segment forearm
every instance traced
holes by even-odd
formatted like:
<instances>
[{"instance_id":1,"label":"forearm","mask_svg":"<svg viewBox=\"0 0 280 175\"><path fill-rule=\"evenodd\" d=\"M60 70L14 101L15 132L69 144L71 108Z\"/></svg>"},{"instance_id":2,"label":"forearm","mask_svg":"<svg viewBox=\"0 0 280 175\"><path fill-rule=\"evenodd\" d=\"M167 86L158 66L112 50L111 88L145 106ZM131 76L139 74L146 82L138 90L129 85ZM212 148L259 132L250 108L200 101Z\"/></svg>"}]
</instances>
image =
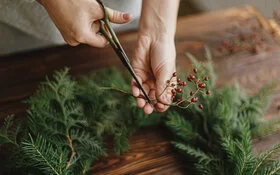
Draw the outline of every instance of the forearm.
<instances>
[{"instance_id":1,"label":"forearm","mask_svg":"<svg viewBox=\"0 0 280 175\"><path fill-rule=\"evenodd\" d=\"M174 37L176 29L176 25L178 9L180 0L143 0L142 10L140 23L139 27L140 33L148 36L155 37L160 37L165 36L170 37Z\"/></svg>"}]
</instances>

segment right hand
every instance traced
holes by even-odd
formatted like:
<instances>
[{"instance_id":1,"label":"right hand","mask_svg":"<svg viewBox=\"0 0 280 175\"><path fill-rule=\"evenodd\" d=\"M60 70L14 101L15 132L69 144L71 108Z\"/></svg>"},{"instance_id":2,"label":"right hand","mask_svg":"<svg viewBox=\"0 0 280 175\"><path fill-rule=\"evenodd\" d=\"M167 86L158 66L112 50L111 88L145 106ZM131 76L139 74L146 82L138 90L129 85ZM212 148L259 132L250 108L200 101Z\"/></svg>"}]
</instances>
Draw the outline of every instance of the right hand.
<instances>
[{"instance_id":1,"label":"right hand","mask_svg":"<svg viewBox=\"0 0 280 175\"><path fill-rule=\"evenodd\" d=\"M59 30L65 41L71 46L75 46L81 43L90 45L94 47L103 47L107 45L107 41L104 36L98 34L100 28L100 24L98 20L104 18L104 12L102 6L95 0L40 0L40 2L47 11L49 15ZM112 23L123 24L129 22L131 19L131 15L127 14L107 8L108 10L109 19Z\"/></svg>"}]
</instances>

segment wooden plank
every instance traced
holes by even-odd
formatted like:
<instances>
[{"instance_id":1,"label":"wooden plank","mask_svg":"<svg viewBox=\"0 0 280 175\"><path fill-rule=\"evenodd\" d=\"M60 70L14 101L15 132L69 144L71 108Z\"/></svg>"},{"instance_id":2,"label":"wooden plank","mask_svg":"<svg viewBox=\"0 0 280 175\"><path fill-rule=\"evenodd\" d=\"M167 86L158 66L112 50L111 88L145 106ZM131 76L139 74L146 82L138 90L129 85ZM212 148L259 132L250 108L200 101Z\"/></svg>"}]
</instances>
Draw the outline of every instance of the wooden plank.
<instances>
[{"instance_id":1,"label":"wooden plank","mask_svg":"<svg viewBox=\"0 0 280 175\"><path fill-rule=\"evenodd\" d=\"M218 82L218 86L225 84L230 84L237 80L252 93L256 92L261 86L267 83L271 80L279 80L280 52L279 46L270 32L270 28L264 19L254 9L249 6L239 8L235 8L189 17L179 19L178 23L176 39L177 59L177 64L183 69L188 69L192 66L185 56L186 51L190 52L202 60L203 56L203 48L204 44L208 44L213 52L215 65L215 69L219 77ZM53 48L27 53L8 56L0 57L0 78L1 82L0 101L0 118L4 118L8 114L14 113L18 116L24 112L27 107L20 102L29 97L36 89L40 81L44 80L45 75L51 75L54 70L61 69L66 66L71 67L71 75L80 75L87 74L91 71L114 65L118 67L123 67L111 48L97 49L86 46L72 47L64 46L57 48ZM155 129L146 129L136 133L130 140L131 148L129 152L119 157L113 154L109 145L109 157L103 158L92 168L91 172L95 174L184 174L188 173L184 162L180 156L174 153L168 141L170 139L162 129L155 128ZM272 47L272 51L268 52L264 52L254 55L244 52L233 54L221 54L216 51L217 46L225 39L228 39L233 36L226 31L233 26L243 31L244 27L241 23L249 19L251 25L261 24L266 38L266 44ZM121 42L130 57L132 56L137 37L136 33L120 35ZM268 119L272 116L279 115L278 107L280 103L280 99L279 90L274 94L275 100L268 114ZM261 150L263 143L256 140L255 145L255 150ZM275 141L278 135L272 138Z\"/></svg>"},{"instance_id":2,"label":"wooden plank","mask_svg":"<svg viewBox=\"0 0 280 175\"><path fill-rule=\"evenodd\" d=\"M182 165L177 162L182 162L182 158L173 152L170 144L166 140L171 138L170 133L168 133L162 128L147 128L143 129L132 137L136 139L129 140L130 146L130 151L127 153L120 156L115 155L111 149L109 153L110 158L106 158L102 159L98 162L95 165L91 170L92 174L103 175L108 174L138 174L165 173L170 172L178 174L183 174L183 170ZM158 130L163 132L154 132Z\"/></svg>"}]
</instances>

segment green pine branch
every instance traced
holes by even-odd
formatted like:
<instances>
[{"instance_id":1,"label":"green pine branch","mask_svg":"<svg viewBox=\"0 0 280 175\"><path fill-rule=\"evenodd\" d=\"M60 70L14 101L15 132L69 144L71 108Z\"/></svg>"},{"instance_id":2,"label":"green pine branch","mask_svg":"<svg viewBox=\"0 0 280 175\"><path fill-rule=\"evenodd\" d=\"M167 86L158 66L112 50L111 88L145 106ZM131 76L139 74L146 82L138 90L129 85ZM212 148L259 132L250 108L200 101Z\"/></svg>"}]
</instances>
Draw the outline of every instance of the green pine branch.
<instances>
[{"instance_id":1,"label":"green pine branch","mask_svg":"<svg viewBox=\"0 0 280 175\"><path fill-rule=\"evenodd\" d=\"M65 162L63 164L62 161L67 156L68 152L63 151L59 152L58 150L62 150L62 148L57 148L53 147L53 145L47 142L42 136L38 135L34 140L32 136L29 133L29 139L25 141L22 142L22 146L21 148L23 152L25 157L27 158L29 166L33 168L37 168L38 169L45 174L53 174L60 175L67 174L67 172Z\"/></svg>"}]
</instances>

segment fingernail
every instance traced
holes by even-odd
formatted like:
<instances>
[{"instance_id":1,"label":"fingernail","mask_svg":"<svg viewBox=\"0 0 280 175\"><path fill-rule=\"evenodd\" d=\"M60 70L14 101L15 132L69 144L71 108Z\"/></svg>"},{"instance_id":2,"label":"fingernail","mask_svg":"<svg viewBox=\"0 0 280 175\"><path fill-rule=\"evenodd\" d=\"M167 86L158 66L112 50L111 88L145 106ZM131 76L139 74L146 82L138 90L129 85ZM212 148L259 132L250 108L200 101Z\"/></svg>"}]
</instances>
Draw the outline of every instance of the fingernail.
<instances>
[{"instance_id":1,"label":"fingernail","mask_svg":"<svg viewBox=\"0 0 280 175\"><path fill-rule=\"evenodd\" d=\"M129 20L130 18L130 14L126 13L124 15L123 13L123 17L125 20Z\"/></svg>"}]
</instances>

